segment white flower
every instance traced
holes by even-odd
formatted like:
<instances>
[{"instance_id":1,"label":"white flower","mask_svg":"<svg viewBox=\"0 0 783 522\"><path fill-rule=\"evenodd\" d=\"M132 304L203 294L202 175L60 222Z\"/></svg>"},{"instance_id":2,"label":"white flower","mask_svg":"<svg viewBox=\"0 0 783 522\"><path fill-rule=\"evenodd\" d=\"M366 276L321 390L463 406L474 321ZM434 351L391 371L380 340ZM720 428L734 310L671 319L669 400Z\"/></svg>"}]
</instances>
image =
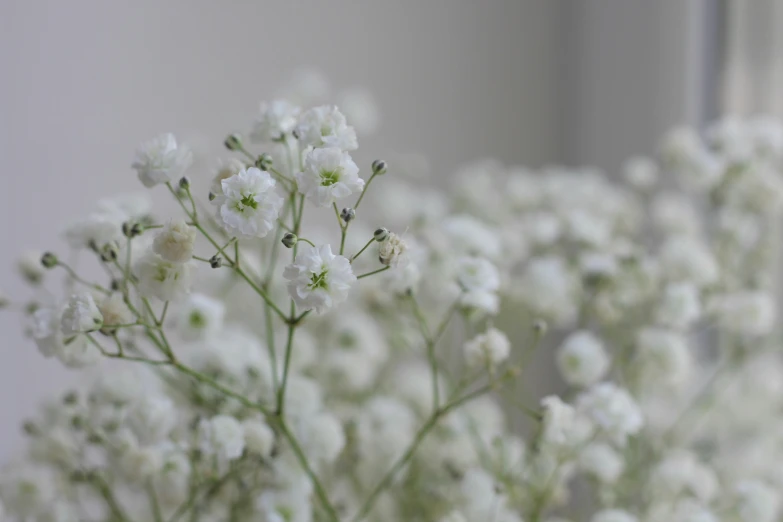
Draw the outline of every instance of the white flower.
<instances>
[{"instance_id":1,"label":"white flower","mask_svg":"<svg viewBox=\"0 0 783 522\"><path fill-rule=\"evenodd\" d=\"M98 308L103 318L103 326L123 325L135 322L135 316L125 302L121 293L113 293L102 300L98 304Z\"/></svg>"},{"instance_id":2,"label":"white flower","mask_svg":"<svg viewBox=\"0 0 783 522\"><path fill-rule=\"evenodd\" d=\"M497 314L499 307L499 299L497 295L500 285L500 277L497 269L493 263L484 258L476 257L464 257L457 260L456 267L456 279L463 292L460 298L460 302L463 306L490 314Z\"/></svg>"},{"instance_id":3,"label":"white flower","mask_svg":"<svg viewBox=\"0 0 783 522\"><path fill-rule=\"evenodd\" d=\"M396 268L405 266L409 260L407 253L408 248L406 242L398 235L394 233L389 233L388 238L379 244L379 259L382 264Z\"/></svg>"},{"instance_id":4,"label":"white flower","mask_svg":"<svg viewBox=\"0 0 783 522\"><path fill-rule=\"evenodd\" d=\"M245 445L248 451L266 458L270 456L274 448L274 432L266 423L261 420L253 419L247 419L242 424L244 435Z\"/></svg>"},{"instance_id":5,"label":"white flower","mask_svg":"<svg viewBox=\"0 0 783 522\"><path fill-rule=\"evenodd\" d=\"M180 335L186 340L207 339L222 329L225 312L225 306L223 302L199 293L195 293L190 295L180 308L180 315L177 324Z\"/></svg>"},{"instance_id":6,"label":"white flower","mask_svg":"<svg viewBox=\"0 0 783 522\"><path fill-rule=\"evenodd\" d=\"M638 359L637 366L644 376L652 385L656 386L663 382L673 385L683 384L689 377L692 364L691 357L686 338L683 334L661 328L650 327L642 329L639 333L637 339L637 353Z\"/></svg>"},{"instance_id":7,"label":"white flower","mask_svg":"<svg viewBox=\"0 0 783 522\"><path fill-rule=\"evenodd\" d=\"M330 245L323 245L319 247L304 246L295 258L294 263L286 267L283 274L284 278L288 280L288 289L289 293L299 307L305 310L314 309L318 314L345 300L352 285L357 280L346 257L332 254Z\"/></svg>"},{"instance_id":8,"label":"white flower","mask_svg":"<svg viewBox=\"0 0 783 522\"><path fill-rule=\"evenodd\" d=\"M45 270L41 262L42 253L33 251L34 252L27 252L20 257L17 262L18 269L23 278L32 284L37 284L41 282L45 274Z\"/></svg>"},{"instance_id":9,"label":"white flower","mask_svg":"<svg viewBox=\"0 0 783 522\"><path fill-rule=\"evenodd\" d=\"M80 333L91 332L100 329L103 324L103 317L94 300L93 296L90 293L85 292L72 295L63 310L61 322L62 333L66 337L72 336Z\"/></svg>"},{"instance_id":10,"label":"white flower","mask_svg":"<svg viewBox=\"0 0 783 522\"><path fill-rule=\"evenodd\" d=\"M316 414L302 418L299 423L298 430L298 438L309 458L316 462L323 462L330 463L337 459L344 447L346 442L345 434L341 423L333 414L321 412Z\"/></svg>"},{"instance_id":11,"label":"white flower","mask_svg":"<svg viewBox=\"0 0 783 522\"><path fill-rule=\"evenodd\" d=\"M201 450L207 455L213 455L223 462L227 462L239 458L243 453L245 446L245 442L243 426L235 418L225 415L220 415L207 419L202 419L199 425L199 434Z\"/></svg>"},{"instance_id":12,"label":"white flower","mask_svg":"<svg viewBox=\"0 0 783 522\"><path fill-rule=\"evenodd\" d=\"M120 469L130 482L143 483L150 479L162 469L163 462L161 449L157 446L140 446L132 445L123 451L119 463Z\"/></svg>"},{"instance_id":13,"label":"white flower","mask_svg":"<svg viewBox=\"0 0 783 522\"><path fill-rule=\"evenodd\" d=\"M672 500L684 495L691 495L703 502L708 502L716 497L719 491L719 482L714 471L700 462L694 454L685 450L674 450L663 458L651 471L649 482L646 492L652 499L667 500Z\"/></svg>"},{"instance_id":14,"label":"white flower","mask_svg":"<svg viewBox=\"0 0 783 522\"><path fill-rule=\"evenodd\" d=\"M139 399L130 410L127 418L128 424L141 444L153 444L164 440L175 427L177 420L177 411L174 404L168 397L161 395L149 395Z\"/></svg>"},{"instance_id":15,"label":"white flower","mask_svg":"<svg viewBox=\"0 0 783 522\"><path fill-rule=\"evenodd\" d=\"M578 282L562 258L553 256L548 256L534 259L529 263L515 292L522 301L536 314L544 318L552 320L556 325L563 325L571 323L576 318L578 306Z\"/></svg>"},{"instance_id":16,"label":"white flower","mask_svg":"<svg viewBox=\"0 0 783 522\"><path fill-rule=\"evenodd\" d=\"M65 238L70 247L77 249L80 248L89 248L98 249L111 242L121 239L122 235L122 231L121 227L123 220L123 216L101 212L96 212L67 226L64 232Z\"/></svg>"},{"instance_id":17,"label":"white flower","mask_svg":"<svg viewBox=\"0 0 783 522\"><path fill-rule=\"evenodd\" d=\"M464 345L464 350L466 361L469 366L475 367L486 365L493 367L503 362L509 357L510 353L511 344L507 336L502 332L494 328L489 328L486 332L478 335Z\"/></svg>"},{"instance_id":18,"label":"white flower","mask_svg":"<svg viewBox=\"0 0 783 522\"><path fill-rule=\"evenodd\" d=\"M592 522L638 522L638 518L623 510L617 509L607 509L596 513L590 520Z\"/></svg>"},{"instance_id":19,"label":"white flower","mask_svg":"<svg viewBox=\"0 0 783 522\"><path fill-rule=\"evenodd\" d=\"M627 391L618 387L612 383L606 382L595 385L577 398L577 409L589 418L598 426L617 444L623 446L628 435L634 435L640 431L643 425L643 416L638 406Z\"/></svg>"},{"instance_id":20,"label":"white flower","mask_svg":"<svg viewBox=\"0 0 783 522\"><path fill-rule=\"evenodd\" d=\"M304 170L295 176L298 184L299 192L305 195L312 204L319 207L329 206L337 200L362 191L365 181L358 176L359 169L348 153L344 152L338 148L331 147L320 149L314 149L307 153L304 160Z\"/></svg>"},{"instance_id":21,"label":"white flower","mask_svg":"<svg viewBox=\"0 0 783 522\"><path fill-rule=\"evenodd\" d=\"M759 336L768 334L774 329L777 316L777 307L775 299L771 294L761 291L744 291L734 293L715 296L708 305L709 312L716 318L717 326L724 330L738 335Z\"/></svg>"},{"instance_id":22,"label":"white flower","mask_svg":"<svg viewBox=\"0 0 783 522\"><path fill-rule=\"evenodd\" d=\"M668 284L664 290L660 305L659 305L656 316L658 322L663 325L681 329L687 328L699 319L701 315L701 303L698 288L691 283L685 282Z\"/></svg>"},{"instance_id":23,"label":"white flower","mask_svg":"<svg viewBox=\"0 0 783 522\"><path fill-rule=\"evenodd\" d=\"M222 192L212 202L217 208L217 219L230 234L248 237L264 237L274 228L281 208L284 202L283 198L275 191L276 182L268 173L254 167L250 167L229 178L222 180Z\"/></svg>"},{"instance_id":24,"label":"white flower","mask_svg":"<svg viewBox=\"0 0 783 522\"><path fill-rule=\"evenodd\" d=\"M572 386L580 386L585 387L594 384L602 379L608 371L610 366L610 360L600 339L590 332L585 330L580 330L569 335L560 347L557 356L557 362L559 370L565 381Z\"/></svg>"},{"instance_id":25,"label":"white flower","mask_svg":"<svg viewBox=\"0 0 783 522\"><path fill-rule=\"evenodd\" d=\"M196 232L195 228L190 226L182 219L170 221L155 237L153 244L153 251L165 259L175 263L184 263L192 259L194 245L196 237Z\"/></svg>"},{"instance_id":26,"label":"white flower","mask_svg":"<svg viewBox=\"0 0 783 522\"><path fill-rule=\"evenodd\" d=\"M744 480L737 484L735 488L735 494L737 498L735 509L739 517L742 522L772 522L777 519L780 509L780 494L777 490L762 482L755 480Z\"/></svg>"},{"instance_id":27,"label":"white flower","mask_svg":"<svg viewBox=\"0 0 783 522\"><path fill-rule=\"evenodd\" d=\"M219 162L210 186L210 192L215 196L223 194L222 181L232 177L238 174L248 167L241 161L235 158L231 158Z\"/></svg>"},{"instance_id":28,"label":"white flower","mask_svg":"<svg viewBox=\"0 0 783 522\"><path fill-rule=\"evenodd\" d=\"M253 128L249 136L252 141L258 143L262 143L279 140L286 134L290 133L296 125L299 115L301 109L285 100L275 100L268 103L263 101L260 105L260 112L253 126Z\"/></svg>"},{"instance_id":29,"label":"white flower","mask_svg":"<svg viewBox=\"0 0 783 522\"><path fill-rule=\"evenodd\" d=\"M465 214L451 215L444 220L441 229L449 241L448 251L460 255L481 256L493 260L498 260L502 252L502 241L497 231L471 215Z\"/></svg>"},{"instance_id":30,"label":"white flower","mask_svg":"<svg viewBox=\"0 0 783 522\"><path fill-rule=\"evenodd\" d=\"M345 116L334 106L318 106L303 113L295 130L296 135L302 147L333 147L345 151L355 150L358 146L355 129L347 124Z\"/></svg>"},{"instance_id":31,"label":"white flower","mask_svg":"<svg viewBox=\"0 0 783 522\"><path fill-rule=\"evenodd\" d=\"M601 443L594 443L587 446L581 453L579 457L579 466L586 472L592 475L604 483L613 483L619 478L623 471L625 464L623 459L612 447L607 444Z\"/></svg>"},{"instance_id":32,"label":"white flower","mask_svg":"<svg viewBox=\"0 0 783 522\"><path fill-rule=\"evenodd\" d=\"M44 357L57 357L65 366L77 368L93 364L100 359L102 353L83 335L75 335L64 339L61 328L62 318L62 308L50 307L37 309L33 315L33 322L31 332L33 338L37 345L39 350Z\"/></svg>"},{"instance_id":33,"label":"white flower","mask_svg":"<svg viewBox=\"0 0 783 522\"><path fill-rule=\"evenodd\" d=\"M177 300L189 294L192 282L192 273L195 269L195 265L192 261L185 263L174 263L163 258L150 250L135 264L135 272L139 279L139 292L146 297L155 297L163 301Z\"/></svg>"},{"instance_id":34,"label":"white flower","mask_svg":"<svg viewBox=\"0 0 783 522\"><path fill-rule=\"evenodd\" d=\"M192 161L192 154L189 148L183 145L178 145L175 137L171 132L159 136L150 141L143 143L136 152L136 157L131 167L137 171L140 180L145 187L149 187L174 180L184 172Z\"/></svg>"},{"instance_id":35,"label":"white flower","mask_svg":"<svg viewBox=\"0 0 783 522\"><path fill-rule=\"evenodd\" d=\"M659 175L659 170L657 164L649 158L641 156L637 156L627 160L624 166L624 175L627 182L634 187L641 190L646 190L651 188L657 183Z\"/></svg>"},{"instance_id":36,"label":"white flower","mask_svg":"<svg viewBox=\"0 0 783 522\"><path fill-rule=\"evenodd\" d=\"M716 282L720 276L719 266L714 256L704 244L693 238L684 236L672 236L663 244L660 255L664 275L673 281L688 281L698 286L705 286Z\"/></svg>"},{"instance_id":37,"label":"white flower","mask_svg":"<svg viewBox=\"0 0 783 522\"><path fill-rule=\"evenodd\" d=\"M565 403L557 396L547 396L540 401L543 409L542 432L542 439L545 443L554 447L570 451L578 448L590 437L592 430L589 422L584 418L570 405Z\"/></svg>"}]
</instances>

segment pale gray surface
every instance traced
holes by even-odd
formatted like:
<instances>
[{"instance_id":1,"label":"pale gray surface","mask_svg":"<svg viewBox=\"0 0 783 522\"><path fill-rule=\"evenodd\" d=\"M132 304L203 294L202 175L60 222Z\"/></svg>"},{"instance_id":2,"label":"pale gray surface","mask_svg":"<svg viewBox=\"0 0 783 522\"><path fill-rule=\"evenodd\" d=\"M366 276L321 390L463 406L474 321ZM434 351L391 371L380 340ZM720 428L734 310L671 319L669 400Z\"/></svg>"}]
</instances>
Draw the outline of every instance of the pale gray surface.
<instances>
[{"instance_id":1,"label":"pale gray surface","mask_svg":"<svg viewBox=\"0 0 783 522\"><path fill-rule=\"evenodd\" d=\"M64 221L80 216L98 197L140 187L128 165L136 144L162 131L174 131L197 146L217 144L226 131L243 129L255 111L257 102L273 94L294 68L311 64L326 72L337 86L365 85L375 93L383 112L382 142L374 138L363 142L361 161L395 152L422 152L432 159L443 181L454 166L470 158L492 156L507 162L536 166L560 160L585 161L615 167L621 152L639 152L659 130L677 120L687 105L684 59L678 56L689 28L675 22L700 2L522 0L270 1L201 1L3 0L0 4L0 156L3 176L0 287L12 296L26 295L12 272L17 251L62 247L58 234ZM62 388L70 379L66 371L40 357L32 344L23 340L18 317L3 313L0 317L3 340L0 370L0 460L5 460L19 443L17 424L43 398ZM639 123L652 113L655 124Z\"/></svg>"}]
</instances>

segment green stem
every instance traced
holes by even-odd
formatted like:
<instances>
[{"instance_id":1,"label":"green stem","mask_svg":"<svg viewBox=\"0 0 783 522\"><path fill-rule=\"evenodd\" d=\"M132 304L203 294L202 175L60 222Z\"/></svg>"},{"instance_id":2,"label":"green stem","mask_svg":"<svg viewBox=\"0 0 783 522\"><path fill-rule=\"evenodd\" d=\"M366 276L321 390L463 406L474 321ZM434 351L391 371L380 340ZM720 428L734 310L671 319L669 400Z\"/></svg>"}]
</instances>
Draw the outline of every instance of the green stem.
<instances>
[{"instance_id":1,"label":"green stem","mask_svg":"<svg viewBox=\"0 0 783 522\"><path fill-rule=\"evenodd\" d=\"M386 266L384 267L376 270L357 276L357 279L360 279L371 276L378 273L383 272L391 268L390 266Z\"/></svg>"},{"instance_id":2,"label":"green stem","mask_svg":"<svg viewBox=\"0 0 783 522\"><path fill-rule=\"evenodd\" d=\"M89 282L82 278L68 265L62 262L58 261L56 266L63 268L68 274L71 279L79 283L102 293L106 295L110 295L111 291L97 284Z\"/></svg>"},{"instance_id":3,"label":"green stem","mask_svg":"<svg viewBox=\"0 0 783 522\"><path fill-rule=\"evenodd\" d=\"M371 238L358 252L349 258L349 262L351 263L363 253L372 243L376 241L374 238Z\"/></svg>"},{"instance_id":4,"label":"green stem","mask_svg":"<svg viewBox=\"0 0 783 522\"><path fill-rule=\"evenodd\" d=\"M359 206L365 194L371 183L376 176L378 174L372 174L365 185L355 205L354 206L354 210L358 209Z\"/></svg>"}]
</instances>

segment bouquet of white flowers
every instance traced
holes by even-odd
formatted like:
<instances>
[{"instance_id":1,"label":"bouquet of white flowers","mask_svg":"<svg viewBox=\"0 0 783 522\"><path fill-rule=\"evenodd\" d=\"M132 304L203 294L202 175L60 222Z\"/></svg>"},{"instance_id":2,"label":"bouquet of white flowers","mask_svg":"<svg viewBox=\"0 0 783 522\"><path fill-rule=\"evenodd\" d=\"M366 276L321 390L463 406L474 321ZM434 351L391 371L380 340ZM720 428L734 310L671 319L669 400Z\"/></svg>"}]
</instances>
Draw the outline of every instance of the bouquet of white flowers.
<instances>
[{"instance_id":1,"label":"bouquet of white flowers","mask_svg":"<svg viewBox=\"0 0 783 522\"><path fill-rule=\"evenodd\" d=\"M23 310L40 353L75 369L100 364L83 387L47 404L23 427L29 438L27 451L0 473L1 520L25 521L450 522L686 522L779 520L779 492L783 486L783 366L777 329L776 297L783 198L783 125L770 119L719 122L702 137L686 128L667 136L658 161L637 157L626 164L625 183L615 183L591 169L549 168L536 172L485 161L464 168L455 176L450 197L378 159L365 175L352 158L358 134L345 115L332 104L305 109L284 100L264 104L248 136L230 135L224 143L235 156L220 164L207 191L186 176L192 151L168 133L140 146L132 165L145 188L167 191L181 213L169 221L156 217L146 196L125 196L98 202L93 212L67 228L64 236L87 270L55 253L23 257L19 268L36 293ZM561 373L560 393L542 397L529 387L534 354L545 351ZM64 275L65 293L42 290L49 270Z\"/></svg>"}]
</instances>

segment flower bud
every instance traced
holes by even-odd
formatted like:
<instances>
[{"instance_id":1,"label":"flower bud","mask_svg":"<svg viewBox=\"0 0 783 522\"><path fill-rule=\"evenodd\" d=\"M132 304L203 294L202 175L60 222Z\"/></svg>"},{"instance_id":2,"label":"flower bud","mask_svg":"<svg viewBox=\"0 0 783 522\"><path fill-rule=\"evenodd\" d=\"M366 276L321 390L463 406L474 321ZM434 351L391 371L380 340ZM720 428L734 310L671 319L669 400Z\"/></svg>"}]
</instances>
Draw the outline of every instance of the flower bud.
<instances>
[{"instance_id":1,"label":"flower bud","mask_svg":"<svg viewBox=\"0 0 783 522\"><path fill-rule=\"evenodd\" d=\"M130 238L136 237L142 233L144 229L140 223L135 223L127 221L122 224L122 232L125 237Z\"/></svg>"},{"instance_id":2,"label":"flower bud","mask_svg":"<svg viewBox=\"0 0 783 522\"><path fill-rule=\"evenodd\" d=\"M372 162L372 171L374 175L384 175L387 171L387 165L385 161L381 160L376 160Z\"/></svg>"},{"instance_id":3,"label":"flower bud","mask_svg":"<svg viewBox=\"0 0 783 522\"><path fill-rule=\"evenodd\" d=\"M272 166L273 162L271 155L267 153L264 153L259 156L255 162L256 167L263 171L268 171L271 166Z\"/></svg>"},{"instance_id":4,"label":"flower bud","mask_svg":"<svg viewBox=\"0 0 783 522\"><path fill-rule=\"evenodd\" d=\"M110 242L103 246L100 252L100 256L102 261L107 263L112 262L116 260L118 256L118 247L115 242Z\"/></svg>"},{"instance_id":5,"label":"flower bud","mask_svg":"<svg viewBox=\"0 0 783 522\"><path fill-rule=\"evenodd\" d=\"M389 232L387 228L381 227L376 230L373 235L374 239L378 242L381 242L387 239L389 235Z\"/></svg>"},{"instance_id":6,"label":"flower bud","mask_svg":"<svg viewBox=\"0 0 783 522\"><path fill-rule=\"evenodd\" d=\"M40 262L40 254L32 252L22 256L18 261L17 265L19 272L26 281L32 285L37 285L41 283L44 277L45 271Z\"/></svg>"},{"instance_id":7,"label":"flower bud","mask_svg":"<svg viewBox=\"0 0 783 522\"><path fill-rule=\"evenodd\" d=\"M208 199L210 202L215 200L216 196L213 192L210 191L208 194Z\"/></svg>"},{"instance_id":8,"label":"flower bud","mask_svg":"<svg viewBox=\"0 0 783 522\"><path fill-rule=\"evenodd\" d=\"M218 255L214 255L209 261L211 268L216 269L222 266L223 264L223 258Z\"/></svg>"},{"instance_id":9,"label":"flower bud","mask_svg":"<svg viewBox=\"0 0 783 522\"><path fill-rule=\"evenodd\" d=\"M41 259L41 263L45 268L50 269L58 265L58 259L56 255L50 252L45 252Z\"/></svg>"},{"instance_id":10,"label":"flower bud","mask_svg":"<svg viewBox=\"0 0 783 522\"><path fill-rule=\"evenodd\" d=\"M342 220L346 223L350 222L351 221L355 218L356 214L355 210L351 208L343 208L340 215Z\"/></svg>"},{"instance_id":11,"label":"flower bud","mask_svg":"<svg viewBox=\"0 0 783 522\"><path fill-rule=\"evenodd\" d=\"M187 176L183 176L179 181L179 187L184 190L188 190L190 186L191 182Z\"/></svg>"},{"instance_id":12,"label":"flower bud","mask_svg":"<svg viewBox=\"0 0 783 522\"><path fill-rule=\"evenodd\" d=\"M292 248L296 245L298 241L298 237L295 234L291 233L287 233L283 236L282 241L283 245L287 248Z\"/></svg>"},{"instance_id":13,"label":"flower bud","mask_svg":"<svg viewBox=\"0 0 783 522\"><path fill-rule=\"evenodd\" d=\"M233 151L242 149L243 145L240 136L236 134L231 134L225 139L224 144L227 149Z\"/></svg>"},{"instance_id":14,"label":"flower bud","mask_svg":"<svg viewBox=\"0 0 783 522\"><path fill-rule=\"evenodd\" d=\"M543 320L539 320L534 321L533 327L534 333L539 337L544 335L547 331L548 327L547 323Z\"/></svg>"}]
</instances>

